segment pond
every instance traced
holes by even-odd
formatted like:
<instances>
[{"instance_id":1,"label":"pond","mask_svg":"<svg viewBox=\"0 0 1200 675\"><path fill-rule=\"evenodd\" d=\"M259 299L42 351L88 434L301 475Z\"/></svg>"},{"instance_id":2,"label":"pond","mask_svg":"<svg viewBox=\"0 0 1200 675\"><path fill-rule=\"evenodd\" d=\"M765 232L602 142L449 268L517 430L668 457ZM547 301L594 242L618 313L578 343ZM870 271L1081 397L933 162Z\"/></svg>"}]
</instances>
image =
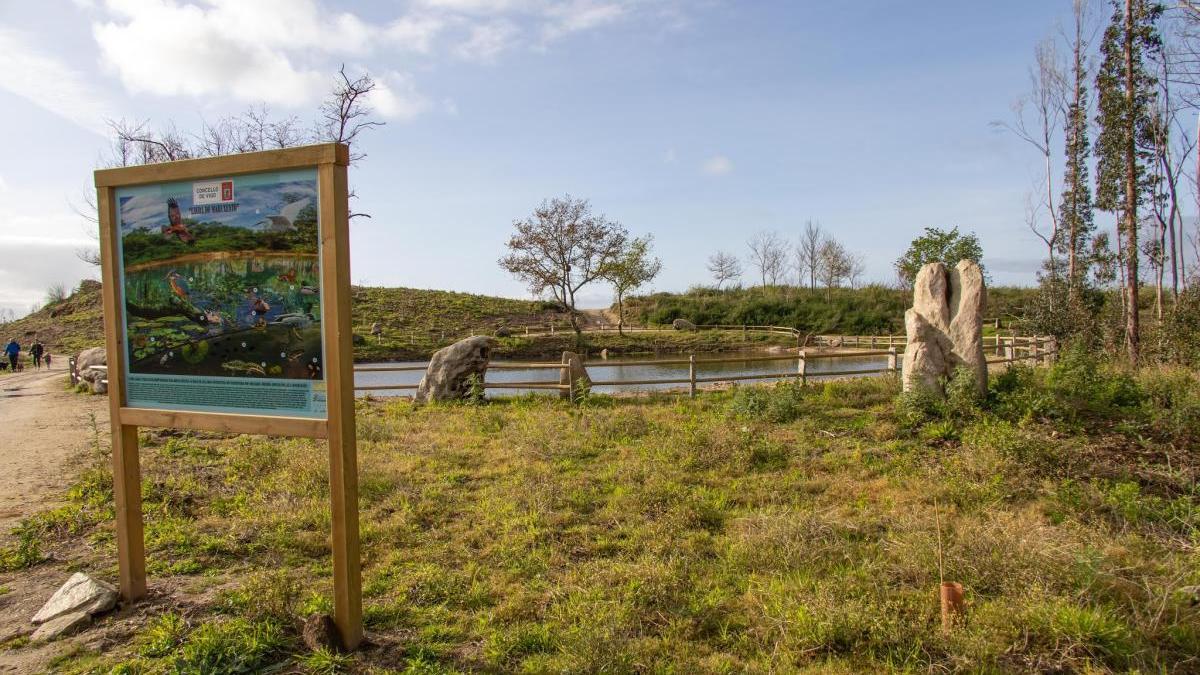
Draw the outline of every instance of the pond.
<instances>
[{"instance_id":1,"label":"pond","mask_svg":"<svg viewBox=\"0 0 1200 675\"><path fill-rule=\"evenodd\" d=\"M627 362L687 359L686 355L612 357L606 360L592 359L585 363L590 377L597 381L640 381L660 379L687 379L689 365L622 365ZM798 366L796 359L767 361L730 361L734 354L697 355L697 378L724 377L795 372ZM806 370L808 379L822 379L822 373L871 370L887 367L887 355L855 356L848 355L835 359L809 359ZM521 382L557 383L559 371L546 369L522 369L518 370L489 370L486 379L487 383ZM395 384L417 384L423 375L423 370L408 371L355 372L355 386L375 386ZM608 394L687 389L687 384L596 385L593 392ZM535 391L556 395L555 390L538 390L498 388L486 390L489 396L510 396ZM358 395L387 396L408 396L414 393L413 389L359 391ZM356 364L356 369L395 366L425 366L423 361ZM748 381L754 383L772 382L792 378L779 377ZM742 354L749 357L773 356L762 352ZM723 359L718 362L706 362L706 356L710 359Z\"/></svg>"}]
</instances>

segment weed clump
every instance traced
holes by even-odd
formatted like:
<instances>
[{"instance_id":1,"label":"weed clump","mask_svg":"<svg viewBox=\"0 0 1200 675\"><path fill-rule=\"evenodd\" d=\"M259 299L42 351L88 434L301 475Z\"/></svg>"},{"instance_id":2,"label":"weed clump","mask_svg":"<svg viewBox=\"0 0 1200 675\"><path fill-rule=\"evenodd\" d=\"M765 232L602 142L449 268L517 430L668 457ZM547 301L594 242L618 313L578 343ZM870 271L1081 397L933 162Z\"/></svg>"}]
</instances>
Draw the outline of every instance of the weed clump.
<instances>
[{"instance_id":1,"label":"weed clump","mask_svg":"<svg viewBox=\"0 0 1200 675\"><path fill-rule=\"evenodd\" d=\"M735 417L779 423L787 423L795 420L801 416L805 394L805 387L795 382L781 382L771 387L740 387L736 390L729 404L729 412Z\"/></svg>"}]
</instances>

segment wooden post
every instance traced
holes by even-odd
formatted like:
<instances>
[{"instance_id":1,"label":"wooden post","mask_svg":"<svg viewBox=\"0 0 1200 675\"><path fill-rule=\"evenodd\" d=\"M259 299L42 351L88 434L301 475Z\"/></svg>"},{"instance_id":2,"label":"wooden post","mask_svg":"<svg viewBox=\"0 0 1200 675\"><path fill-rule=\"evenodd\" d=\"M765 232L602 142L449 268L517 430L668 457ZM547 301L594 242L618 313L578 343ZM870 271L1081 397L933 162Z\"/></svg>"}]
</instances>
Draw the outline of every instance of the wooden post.
<instances>
[{"instance_id":1,"label":"wooden post","mask_svg":"<svg viewBox=\"0 0 1200 675\"><path fill-rule=\"evenodd\" d=\"M694 398L696 394L696 359L694 354L689 354L689 393L690 397Z\"/></svg>"},{"instance_id":2,"label":"wooden post","mask_svg":"<svg viewBox=\"0 0 1200 675\"><path fill-rule=\"evenodd\" d=\"M1016 355L1015 337L1008 337L1005 347L1005 358L1010 361L1014 360Z\"/></svg>"},{"instance_id":3,"label":"wooden post","mask_svg":"<svg viewBox=\"0 0 1200 675\"><path fill-rule=\"evenodd\" d=\"M1054 336L1050 336L1046 354L1046 365L1052 365L1056 362L1058 353L1058 345L1057 340Z\"/></svg>"},{"instance_id":4,"label":"wooden post","mask_svg":"<svg viewBox=\"0 0 1200 675\"><path fill-rule=\"evenodd\" d=\"M333 292L334 302L321 302L325 332L328 442L330 463L331 532L334 586L334 619L346 648L352 650L360 644L363 636L361 605L361 571L358 511L358 480L353 382L353 349L351 330L350 262L349 255L347 177L348 151L341 145L336 164L321 164L318 168L322 266L322 289Z\"/></svg>"},{"instance_id":5,"label":"wooden post","mask_svg":"<svg viewBox=\"0 0 1200 675\"><path fill-rule=\"evenodd\" d=\"M889 347L888 352L888 369L895 374L899 374L898 368L897 349L894 347Z\"/></svg>"},{"instance_id":6,"label":"wooden post","mask_svg":"<svg viewBox=\"0 0 1200 675\"><path fill-rule=\"evenodd\" d=\"M112 460L116 531L119 565L119 587L122 598L130 604L146 595L146 573L138 440L138 426L122 424L121 409L124 404L126 384L124 380L125 358L122 336L125 330L120 321L121 272L116 262L120 246L120 235L113 187L98 187L97 203L101 229L102 299L106 328L105 335Z\"/></svg>"},{"instance_id":7,"label":"wooden post","mask_svg":"<svg viewBox=\"0 0 1200 675\"><path fill-rule=\"evenodd\" d=\"M807 384L806 359L806 350L801 350L798 354L797 372L799 381L802 386Z\"/></svg>"},{"instance_id":8,"label":"wooden post","mask_svg":"<svg viewBox=\"0 0 1200 675\"><path fill-rule=\"evenodd\" d=\"M950 631L962 613L964 605L963 589L961 584L956 582L943 582L940 586L940 599L942 626L944 631Z\"/></svg>"}]
</instances>

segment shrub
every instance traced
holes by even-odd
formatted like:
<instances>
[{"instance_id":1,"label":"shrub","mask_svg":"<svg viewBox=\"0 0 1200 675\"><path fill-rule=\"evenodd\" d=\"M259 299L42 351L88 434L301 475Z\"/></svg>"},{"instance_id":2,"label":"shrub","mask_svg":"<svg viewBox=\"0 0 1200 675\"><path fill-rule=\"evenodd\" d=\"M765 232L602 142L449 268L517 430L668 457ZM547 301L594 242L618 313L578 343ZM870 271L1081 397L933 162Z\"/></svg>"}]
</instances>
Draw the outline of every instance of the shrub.
<instances>
[{"instance_id":1,"label":"shrub","mask_svg":"<svg viewBox=\"0 0 1200 675\"><path fill-rule=\"evenodd\" d=\"M804 392L803 386L793 382L781 382L771 387L740 387L734 393L729 405L729 412L736 417L764 420L777 423L791 422L800 416Z\"/></svg>"}]
</instances>

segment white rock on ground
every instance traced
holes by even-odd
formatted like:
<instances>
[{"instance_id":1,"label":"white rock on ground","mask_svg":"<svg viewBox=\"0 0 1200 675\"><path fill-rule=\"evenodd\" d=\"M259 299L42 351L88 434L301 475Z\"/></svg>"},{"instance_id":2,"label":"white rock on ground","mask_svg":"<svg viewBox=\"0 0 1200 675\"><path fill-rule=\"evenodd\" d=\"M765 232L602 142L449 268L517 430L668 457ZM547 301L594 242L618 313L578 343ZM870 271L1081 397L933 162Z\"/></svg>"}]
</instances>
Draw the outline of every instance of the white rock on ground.
<instances>
[{"instance_id":1,"label":"white rock on ground","mask_svg":"<svg viewBox=\"0 0 1200 675\"><path fill-rule=\"evenodd\" d=\"M62 615L78 612L83 612L90 616L107 611L115 606L118 595L117 590L107 583L94 579L83 573L77 572L61 587L54 594L32 618L31 623L42 624Z\"/></svg>"},{"instance_id":2,"label":"white rock on ground","mask_svg":"<svg viewBox=\"0 0 1200 675\"><path fill-rule=\"evenodd\" d=\"M85 611L76 611L59 615L45 622L31 635L30 640L33 643L47 642L76 632L90 624L92 615Z\"/></svg>"}]
</instances>

